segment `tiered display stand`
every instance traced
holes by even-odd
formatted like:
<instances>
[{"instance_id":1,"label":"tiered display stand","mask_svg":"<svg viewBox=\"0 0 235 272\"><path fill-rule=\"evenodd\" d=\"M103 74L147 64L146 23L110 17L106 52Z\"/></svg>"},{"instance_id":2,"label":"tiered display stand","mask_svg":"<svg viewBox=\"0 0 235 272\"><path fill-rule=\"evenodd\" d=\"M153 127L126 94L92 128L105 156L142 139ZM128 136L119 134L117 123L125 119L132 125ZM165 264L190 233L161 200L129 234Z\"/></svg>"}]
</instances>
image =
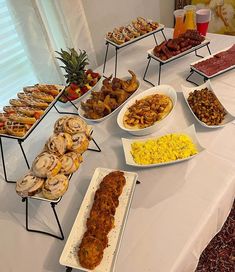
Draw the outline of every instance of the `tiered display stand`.
<instances>
[{"instance_id":1,"label":"tiered display stand","mask_svg":"<svg viewBox=\"0 0 235 272\"><path fill-rule=\"evenodd\" d=\"M197 57L203 58L204 57L198 54L197 55L197 50L198 50L206 46L210 55L211 53L209 46L210 42L209 40L204 40L200 45L193 47L188 50L170 58L164 61L157 57L153 54L153 49L152 49L147 52L148 54L147 59L148 61L147 66L144 73L143 80L153 86L155 86L153 83L146 79L146 75L151 61L152 59L158 62L159 63L158 76L158 85L160 84L161 80L161 70L162 66L180 58L193 52L194 52Z\"/></svg>"},{"instance_id":2,"label":"tiered display stand","mask_svg":"<svg viewBox=\"0 0 235 272\"><path fill-rule=\"evenodd\" d=\"M118 51L123 48L147 37L151 35L153 35L156 44L158 44L157 41L155 34L158 32L161 32L165 40L167 40L163 31L164 29L164 25L160 24L158 28L155 30L140 36L134 39L119 45L112 41L106 38L105 41L106 49L104 61L103 70L103 74L105 74L106 63L109 49L109 45L113 46L115 49L115 65L114 63L115 69L114 75L116 78L117 73L118 59Z\"/></svg>"}]
</instances>

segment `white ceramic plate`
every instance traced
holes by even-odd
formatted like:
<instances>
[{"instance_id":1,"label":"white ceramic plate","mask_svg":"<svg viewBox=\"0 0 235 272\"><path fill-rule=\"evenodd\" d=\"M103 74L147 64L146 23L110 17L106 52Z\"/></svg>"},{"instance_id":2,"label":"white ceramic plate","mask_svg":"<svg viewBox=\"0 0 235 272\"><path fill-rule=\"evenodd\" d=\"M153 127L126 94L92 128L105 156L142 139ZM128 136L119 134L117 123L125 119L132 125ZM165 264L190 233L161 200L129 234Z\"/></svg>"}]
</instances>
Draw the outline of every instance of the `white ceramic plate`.
<instances>
[{"instance_id":1,"label":"white ceramic plate","mask_svg":"<svg viewBox=\"0 0 235 272\"><path fill-rule=\"evenodd\" d=\"M113 115L128 101L137 93L140 87L140 83L137 79L139 86L135 92L125 101L117 108L109 114L101 118L97 119L91 119L84 117L85 112L84 111L81 106L81 103L78 108L78 112L79 116L85 120L87 122L101 122ZM99 83L100 84L97 84L93 90L94 91L100 91L103 84L102 83L105 78L103 76L102 78ZM88 95L83 98L82 98L80 102L86 102L87 100L88 99L92 97L91 95L92 94ZM124 80L130 79L130 77L125 77L121 79L125 79Z\"/></svg>"},{"instance_id":2,"label":"white ceramic plate","mask_svg":"<svg viewBox=\"0 0 235 272\"><path fill-rule=\"evenodd\" d=\"M87 191L80 208L71 231L64 248L60 258L60 264L69 267L79 269L83 271L91 271L84 268L80 265L78 260L77 253L81 240L86 229L86 221L89 216L90 210L92 206L93 202L94 195L99 186L100 183L105 175L115 170L103 168L96 168ZM120 245L127 219L136 183L137 179L137 173L127 172L123 171L126 179L126 184L123 189L123 191L119 199L119 205L116 210L115 217L115 227L110 231L108 235L109 245L104 251L104 255L102 261L92 272L109 272L114 270L115 265Z\"/></svg>"},{"instance_id":3,"label":"white ceramic plate","mask_svg":"<svg viewBox=\"0 0 235 272\"><path fill-rule=\"evenodd\" d=\"M147 36L149 36L160 31L164 29L164 25L163 24L159 24L159 27L155 30L152 31L140 36L133 39L129 41L119 45L120 44L117 44L114 42L106 38L104 39L113 45L118 48L121 48L128 45L129 44L130 44L144 38Z\"/></svg>"},{"instance_id":4,"label":"white ceramic plate","mask_svg":"<svg viewBox=\"0 0 235 272\"><path fill-rule=\"evenodd\" d=\"M125 105L119 113L117 118L117 122L120 128L125 131L129 132L131 134L138 136L142 136L150 134L161 128L166 124L169 119L173 114L177 101L177 96L176 92L174 88L168 85L159 85L142 92L135 96L125 104ZM151 126L141 129L134 129L126 128L123 123L124 116L129 107L133 105L136 101L141 99L147 96L153 95L154 94L162 94L168 96L172 100L173 106L173 107L170 113L163 119L157 122L156 122Z\"/></svg>"},{"instance_id":5,"label":"white ceramic plate","mask_svg":"<svg viewBox=\"0 0 235 272\"><path fill-rule=\"evenodd\" d=\"M219 75L230 70L234 69L235 67L235 65L233 65L216 73L212 75L208 75L206 74L194 67L194 65L201 62L211 58L215 55L222 52L227 50L231 48L231 46L215 53L212 55L210 55L199 60L190 64L190 68L191 68L198 73L205 77L209 79Z\"/></svg>"},{"instance_id":6,"label":"white ceramic plate","mask_svg":"<svg viewBox=\"0 0 235 272\"><path fill-rule=\"evenodd\" d=\"M204 150L205 148L201 146L197 137L194 125L191 126L181 131L173 132L174 133L183 133L189 136L190 136L198 151L198 153L194 155L187 158L177 160L163 163L153 164L141 165L136 163L133 158L131 154L131 144L137 141L140 142L144 142L151 139L156 139L166 134L161 135L157 137L148 138L140 139L128 139L122 138L122 141L126 163L126 164L137 167L141 168L158 167L156 166L168 165L188 160L196 156Z\"/></svg>"},{"instance_id":7,"label":"white ceramic plate","mask_svg":"<svg viewBox=\"0 0 235 272\"><path fill-rule=\"evenodd\" d=\"M226 114L224 119L220 125L216 125L210 126L198 119L198 118L194 113L191 108L188 102L189 93L194 91L195 90L201 90L205 88L207 88L213 92L215 96L216 96L214 92L211 84L209 80L207 82L199 86L194 87L190 87L182 86L182 90L184 98L191 112L197 121L203 126L209 128L217 128L222 127L231 122L235 120L235 117L229 113L226 109L225 110L227 114ZM224 108L225 108L224 106L222 105ZM219 100L218 97L217 99Z\"/></svg>"},{"instance_id":8,"label":"white ceramic plate","mask_svg":"<svg viewBox=\"0 0 235 272\"><path fill-rule=\"evenodd\" d=\"M71 101L72 103L77 104L79 103L81 99L82 99L90 93L91 93L91 91L95 90L96 86L98 85L102 78L102 74L100 78L95 85L88 91L84 94L79 97L79 98L72 100ZM57 101L61 103L60 105L64 105L68 106L66 105L71 105L71 103L69 101L65 102Z\"/></svg>"},{"instance_id":9,"label":"white ceramic plate","mask_svg":"<svg viewBox=\"0 0 235 272\"><path fill-rule=\"evenodd\" d=\"M164 61L165 60L162 60L156 56L155 56L153 52L154 48L151 49L147 51L148 55L152 57L154 59L162 63L164 63L164 64L169 62L175 59L177 59L192 52L205 46L209 44L211 42L207 39L205 39L202 43L187 50L179 54L168 59Z\"/></svg>"}]
</instances>

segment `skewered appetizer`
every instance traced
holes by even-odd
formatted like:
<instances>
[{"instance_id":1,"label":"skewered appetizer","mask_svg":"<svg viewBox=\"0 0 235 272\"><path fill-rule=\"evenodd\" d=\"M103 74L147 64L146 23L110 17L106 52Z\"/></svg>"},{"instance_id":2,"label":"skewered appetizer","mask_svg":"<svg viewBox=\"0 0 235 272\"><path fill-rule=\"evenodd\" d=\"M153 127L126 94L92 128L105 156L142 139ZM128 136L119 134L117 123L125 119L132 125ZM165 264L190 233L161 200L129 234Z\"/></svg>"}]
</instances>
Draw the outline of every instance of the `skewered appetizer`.
<instances>
[{"instance_id":1,"label":"skewered appetizer","mask_svg":"<svg viewBox=\"0 0 235 272\"><path fill-rule=\"evenodd\" d=\"M202 42L205 38L199 34L200 33L196 30L187 30L185 33L181 34L178 38L170 39L167 41L162 42L160 45L155 46L153 53L154 55L164 61L170 59L170 58L179 54L189 49L202 43Z\"/></svg>"},{"instance_id":2,"label":"skewered appetizer","mask_svg":"<svg viewBox=\"0 0 235 272\"><path fill-rule=\"evenodd\" d=\"M129 70L129 72L132 76L131 79L123 80L118 78L114 78L111 80L112 76L103 80L103 85L100 91L92 91L91 96L85 103L82 101L81 106L84 111L84 117L91 119L99 119L109 114L113 111L128 99L128 97L138 89L139 85L138 81L135 74Z\"/></svg>"},{"instance_id":3,"label":"skewered appetizer","mask_svg":"<svg viewBox=\"0 0 235 272\"><path fill-rule=\"evenodd\" d=\"M108 32L106 35L106 38L111 41L112 41L117 44L120 45L133 39L140 36L157 29L159 25L158 23L153 21L149 19L146 19L142 17L137 17L137 19L133 20L129 25L116 28L114 28L112 32Z\"/></svg>"},{"instance_id":4,"label":"skewered appetizer","mask_svg":"<svg viewBox=\"0 0 235 272\"><path fill-rule=\"evenodd\" d=\"M81 49L79 54L74 48L70 48L68 52L62 49L61 48L61 52L56 52L61 57L57 57L63 64L65 66L60 66L65 70L66 74L65 75L67 86L63 95L60 99L61 102L65 102L74 100L80 97L87 92L98 82L101 77L99 73L95 73L90 69L86 70L86 66L89 64L88 59L86 51L81 51Z\"/></svg>"}]
</instances>

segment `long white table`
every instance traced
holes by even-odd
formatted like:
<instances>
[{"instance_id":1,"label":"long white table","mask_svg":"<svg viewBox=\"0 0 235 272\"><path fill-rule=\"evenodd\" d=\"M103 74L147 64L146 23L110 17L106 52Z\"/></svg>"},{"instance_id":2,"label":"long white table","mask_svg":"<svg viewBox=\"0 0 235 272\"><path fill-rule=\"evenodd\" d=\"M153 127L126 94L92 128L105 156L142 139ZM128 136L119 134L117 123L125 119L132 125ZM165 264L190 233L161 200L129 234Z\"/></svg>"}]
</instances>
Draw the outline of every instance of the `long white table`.
<instances>
[{"instance_id":1,"label":"long white table","mask_svg":"<svg viewBox=\"0 0 235 272\"><path fill-rule=\"evenodd\" d=\"M171 84L178 93L178 100L176 110L173 117L166 127L155 133L170 132L184 128L194 123L200 142L206 149L203 153L191 160L181 163L162 167L143 170L129 167L125 163L121 141L121 137L133 137L120 130L116 122L117 113L106 121L94 125L94 137L102 148L102 153L87 152L84 157L84 161L77 173L73 176L68 190L57 207L58 214L65 234L65 239L67 238L91 178L96 167L117 168L138 173L141 184L137 185L119 254L115 272L193 272L196 267L200 254L214 235L220 230L230 210L235 194L235 124L229 124L225 127L220 129L206 129L198 124L186 106L181 93L181 83L190 86L185 80L189 72L189 64L197 59L193 53L163 67L161 84ZM0 235L1 239L0 254L0 263L1 271L8 272L16 271L33 272L66 271L59 263L59 258L64 246L65 242L44 235L27 232L24 227L25 221L25 207L16 193L14 185L5 183L2 168L0 168ZM149 85L141 80L147 63L147 55L146 51L154 46L154 39L149 37L120 51L118 76L126 76L128 69L134 70L141 81L140 91L147 89ZM53 123L60 117L56 111L52 111L24 144L25 150L30 162L41 150L46 140L53 130ZM234 70L212 80L215 91L222 102L231 113L235 115L235 87ZM57 231L53 214L48 204L34 200L30 202L30 225L36 228L53 231ZM7 166L13 178L22 176L26 171L26 167L17 143L7 140L3 140L7 156ZM210 46L212 53L227 47L235 42L235 37L209 34L211 41ZM147 78L156 83L157 79L157 63L152 61ZM106 71L114 70L112 58L107 64ZM197 53L208 55L207 48ZM166 30L168 38L172 30ZM159 35L159 41L163 38Z\"/></svg>"}]
</instances>

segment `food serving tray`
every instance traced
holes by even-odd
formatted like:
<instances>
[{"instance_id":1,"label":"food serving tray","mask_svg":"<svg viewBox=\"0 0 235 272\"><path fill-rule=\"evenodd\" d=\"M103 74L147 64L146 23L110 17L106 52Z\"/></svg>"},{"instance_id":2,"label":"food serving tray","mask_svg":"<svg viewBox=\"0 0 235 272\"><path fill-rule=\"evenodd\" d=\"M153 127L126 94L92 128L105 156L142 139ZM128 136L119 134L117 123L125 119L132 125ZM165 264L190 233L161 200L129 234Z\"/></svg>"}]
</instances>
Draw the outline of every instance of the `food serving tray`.
<instances>
[{"instance_id":1,"label":"food serving tray","mask_svg":"<svg viewBox=\"0 0 235 272\"><path fill-rule=\"evenodd\" d=\"M231 48L231 46L227 48L226 48L211 55L203 58L204 59L201 59L190 64L190 68L199 74L208 79L210 79L226 72L231 70L235 68L235 65L233 65L216 73L212 75L208 75L206 74L194 67L194 65L201 62L211 58L215 56L217 54L227 50Z\"/></svg>"},{"instance_id":2,"label":"food serving tray","mask_svg":"<svg viewBox=\"0 0 235 272\"><path fill-rule=\"evenodd\" d=\"M227 124L235 120L235 117L227 111L225 107L223 106L221 102L220 102L224 109L225 109L226 113L224 120L220 123L222 124L210 126L205 123L198 118L194 113L191 107L188 102L188 98L191 91L192 92L196 90L201 90L205 88L212 91L214 93L215 97L216 95L214 92L210 81L208 80L207 82L199 86L190 88L185 86L182 86L182 90L185 101L190 110L192 114L199 123L203 126L209 128L218 128L223 127ZM217 99L219 100L218 97Z\"/></svg>"},{"instance_id":3,"label":"food serving tray","mask_svg":"<svg viewBox=\"0 0 235 272\"><path fill-rule=\"evenodd\" d=\"M128 101L137 93L140 87L140 83L137 79L138 85L138 87L135 92L134 92L129 96L127 100L126 100L119 106L113 111L109 114L101 118L97 119L90 119L85 117L84 114L85 113L81 106L81 103L80 104L78 108L78 112L79 116L85 120L87 122L101 122L108 118L114 114ZM97 92L101 90L103 80L105 79L103 76L102 78L93 90L93 91L97 91ZM91 94L89 94L81 99L80 102L86 102L86 101L92 97ZM131 77L125 77L121 79L127 80Z\"/></svg>"},{"instance_id":4,"label":"food serving tray","mask_svg":"<svg viewBox=\"0 0 235 272\"><path fill-rule=\"evenodd\" d=\"M71 104L68 102L73 102L71 103L75 104L79 103L79 101L90 93L92 92L90 91L93 91L97 85L98 85L102 78L102 75L99 76L101 76L100 78L94 86L92 86L92 88L78 98L73 100L70 100L66 102L59 101L61 104L61 106L67 105Z\"/></svg>"},{"instance_id":5,"label":"food serving tray","mask_svg":"<svg viewBox=\"0 0 235 272\"><path fill-rule=\"evenodd\" d=\"M201 153L205 148L201 146L201 145L197 137L194 125L192 125L181 131L173 132L170 133L182 133L188 135L196 146L198 153L192 156L182 159L162 163L152 164L141 165L136 163L133 158L131 152L131 144L138 141L139 142L144 142L148 140L155 139L168 134L165 133L155 137L147 138L143 138L139 139L139 138L134 139L130 139L122 138L122 141L126 163L126 164L137 167L142 168L156 167L166 165L168 165L185 161L191 159Z\"/></svg>"},{"instance_id":6,"label":"food serving tray","mask_svg":"<svg viewBox=\"0 0 235 272\"><path fill-rule=\"evenodd\" d=\"M81 240L86 229L86 221L89 216L90 210L92 206L94 199L94 195L100 184L104 176L115 170L104 168L96 168L85 196L81 205L78 213L64 248L59 261L61 265L67 266L67 267L79 269L83 271L91 271L84 268L80 265L77 254ZM104 251L104 255L102 260L100 264L92 271L97 272L109 272L114 270L115 265L121 241L126 223L131 204L138 175L136 173L123 171L126 179L126 184L123 189L123 191L119 199L119 205L116 210L115 217L115 227L110 231L108 235L109 245Z\"/></svg>"},{"instance_id":7,"label":"food serving tray","mask_svg":"<svg viewBox=\"0 0 235 272\"><path fill-rule=\"evenodd\" d=\"M126 42L122 44L116 44L116 43L112 41L107 38L105 38L106 42L107 42L118 48L120 48L124 47L128 45L144 38L151 35L163 30L165 26L163 24L159 24L158 28L152 31L145 34L141 35L140 36L130 40L131 41Z\"/></svg>"},{"instance_id":8,"label":"food serving tray","mask_svg":"<svg viewBox=\"0 0 235 272\"><path fill-rule=\"evenodd\" d=\"M25 134L23 137L21 137L5 134L0 134L0 137L2 137L16 139L24 141L31 133L35 128L41 121L51 109L58 100L62 95L64 91L64 86L60 85L55 85L60 92L55 98L49 105L45 110L43 114L31 127Z\"/></svg>"},{"instance_id":9,"label":"food serving tray","mask_svg":"<svg viewBox=\"0 0 235 272\"><path fill-rule=\"evenodd\" d=\"M166 60L163 60L154 55L153 50L155 49L153 48L147 51L148 55L149 56L154 59L158 61L163 64L165 64L179 58L192 52L201 48L210 44L210 41L207 39L205 39L202 43L187 50L181 53Z\"/></svg>"}]
</instances>

